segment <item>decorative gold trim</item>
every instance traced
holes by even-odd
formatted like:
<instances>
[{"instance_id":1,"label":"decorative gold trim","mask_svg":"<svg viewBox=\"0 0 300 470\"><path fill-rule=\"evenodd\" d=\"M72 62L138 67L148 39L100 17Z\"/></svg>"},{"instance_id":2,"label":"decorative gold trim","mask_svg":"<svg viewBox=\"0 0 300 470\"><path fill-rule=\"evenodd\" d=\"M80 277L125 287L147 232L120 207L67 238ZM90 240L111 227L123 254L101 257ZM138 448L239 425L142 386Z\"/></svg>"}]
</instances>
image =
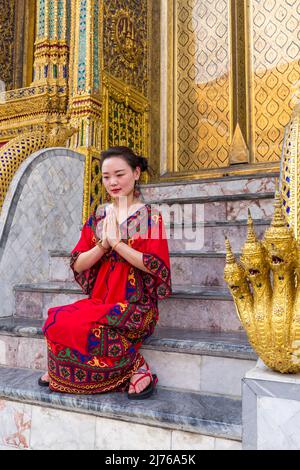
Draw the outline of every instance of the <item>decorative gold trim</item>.
<instances>
[{"instance_id":1,"label":"decorative gold trim","mask_svg":"<svg viewBox=\"0 0 300 470\"><path fill-rule=\"evenodd\" d=\"M171 90L171 97L172 109L168 118L169 121L169 116L172 116L172 130L169 126L168 147L172 148L173 152L172 159L172 163L168 170L173 169L170 171L177 171L178 165L178 160L177 143L178 139L177 130L177 82L177 64L175 59L178 46L177 25L177 7L178 5L176 0L172 0L172 5L170 9L170 15L172 15L172 30L170 30L170 40L172 36L172 46L171 50L172 54L172 60L170 57L169 60L170 66L168 79L169 77L173 81ZM171 136L173 140L173 146L170 145L170 140Z\"/></svg>"},{"instance_id":2,"label":"decorative gold trim","mask_svg":"<svg viewBox=\"0 0 300 470\"><path fill-rule=\"evenodd\" d=\"M293 229L295 238L299 243L300 231L299 217L300 215L300 178L299 169L300 147L299 143L300 139L300 103L295 108L292 115L291 120L285 132L285 137L282 155L280 186L281 193L283 200L283 204L285 217L290 227Z\"/></svg>"},{"instance_id":3,"label":"decorative gold trim","mask_svg":"<svg viewBox=\"0 0 300 470\"><path fill-rule=\"evenodd\" d=\"M247 121L247 138L246 140L249 151L249 163L255 163L255 149L254 128L255 130L254 122L254 118L253 111L251 103L255 102L254 101L254 94L252 78L253 74L252 66L251 61L253 45L252 41L251 26L252 22L251 13L251 0L244 0L245 22L245 51L246 59L245 64L246 86L246 113L248 118Z\"/></svg>"},{"instance_id":4,"label":"decorative gold trim","mask_svg":"<svg viewBox=\"0 0 300 470\"><path fill-rule=\"evenodd\" d=\"M32 83L33 79L34 50L35 39L36 29L36 12L37 8L35 0L26 0L25 13L25 26L24 49L23 76L23 80L22 87L28 87Z\"/></svg>"},{"instance_id":5,"label":"decorative gold trim","mask_svg":"<svg viewBox=\"0 0 300 470\"><path fill-rule=\"evenodd\" d=\"M103 123L104 127L103 144L104 148L109 147L109 139L108 135L109 125L109 102L110 98L119 103L123 103L134 111L143 115L143 137L142 142L143 152L146 156L148 153L148 142L149 138L148 135L149 107L148 100L140 93L129 85L126 84L104 72L103 77Z\"/></svg>"},{"instance_id":6,"label":"decorative gold trim","mask_svg":"<svg viewBox=\"0 0 300 470\"><path fill-rule=\"evenodd\" d=\"M264 163L235 165L233 166L214 169L208 169L202 170L198 172L190 172L172 173L170 172L160 176L159 180L156 182L171 182L192 180L210 178L222 178L228 176L236 176L257 175L265 173L277 173L279 176L280 166L280 162L273 162L271 163Z\"/></svg>"},{"instance_id":7,"label":"decorative gold trim","mask_svg":"<svg viewBox=\"0 0 300 470\"><path fill-rule=\"evenodd\" d=\"M161 151L160 174L163 175L169 172L175 172L176 148L174 145L176 137L175 138L176 127L174 123L174 103L176 102L175 95L175 85L176 75L174 63L174 56L176 48L175 40L176 36L174 31L175 27L176 4L174 4L174 0L161 0L161 95L161 110L160 114L161 128Z\"/></svg>"},{"instance_id":8,"label":"decorative gold trim","mask_svg":"<svg viewBox=\"0 0 300 470\"><path fill-rule=\"evenodd\" d=\"M116 78L105 73L103 75L103 84L106 88L109 93L109 95L119 102L123 102L137 112L143 113L147 111L149 107L148 100L142 94L132 87L122 82Z\"/></svg>"},{"instance_id":9,"label":"decorative gold trim","mask_svg":"<svg viewBox=\"0 0 300 470\"><path fill-rule=\"evenodd\" d=\"M233 136L235 131L234 114L234 78L233 74L234 66L234 55L233 46L229 38L229 69L228 74L229 74L228 78L229 84L229 139L232 146ZM235 26L235 18L233 14L233 4L232 0L227 0L228 2L229 31L229 35L235 42L237 38L233 33ZM230 148L229 151L229 164L231 163L230 158Z\"/></svg>"},{"instance_id":10,"label":"decorative gold trim","mask_svg":"<svg viewBox=\"0 0 300 470\"><path fill-rule=\"evenodd\" d=\"M249 152L242 133L238 122L236 128L229 151L230 162L231 166L233 164L244 163L248 163L249 159Z\"/></svg>"}]
</instances>

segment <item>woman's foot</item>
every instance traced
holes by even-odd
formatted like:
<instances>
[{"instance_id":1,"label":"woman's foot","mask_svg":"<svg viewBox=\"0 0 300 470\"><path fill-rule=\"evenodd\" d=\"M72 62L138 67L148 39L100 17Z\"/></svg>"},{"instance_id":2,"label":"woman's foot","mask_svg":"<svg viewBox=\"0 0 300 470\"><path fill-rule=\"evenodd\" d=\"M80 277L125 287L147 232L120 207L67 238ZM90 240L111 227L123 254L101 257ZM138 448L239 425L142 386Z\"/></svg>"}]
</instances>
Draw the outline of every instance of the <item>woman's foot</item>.
<instances>
[{"instance_id":1,"label":"woman's foot","mask_svg":"<svg viewBox=\"0 0 300 470\"><path fill-rule=\"evenodd\" d=\"M45 381L50 382L50 380L48 372L44 374L41 378L42 381Z\"/></svg>"},{"instance_id":2,"label":"woman's foot","mask_svg":"<svg viewBox=\"0 0 300 470\"><path fill-rule=\"evenodd\" d=\"M49 374L47 373L46 373L41 377L39 378L38 383L41 386L48 386L50 382Z\"/></svg>"},{"instance_id":3,"label":"woman's foot","mask_svg":"<svg viewBox=\"0 0 300 470\"><path fill-rule=\"evenodd\" d=\"M128 393L131 394L137 393L136 394L140 393L148 387L152 380L152 375L150 371L149 367L147 363L144 363L144 365L138 369L136 373L131 377L130 382Z\"/></svg>"}]
</instances>

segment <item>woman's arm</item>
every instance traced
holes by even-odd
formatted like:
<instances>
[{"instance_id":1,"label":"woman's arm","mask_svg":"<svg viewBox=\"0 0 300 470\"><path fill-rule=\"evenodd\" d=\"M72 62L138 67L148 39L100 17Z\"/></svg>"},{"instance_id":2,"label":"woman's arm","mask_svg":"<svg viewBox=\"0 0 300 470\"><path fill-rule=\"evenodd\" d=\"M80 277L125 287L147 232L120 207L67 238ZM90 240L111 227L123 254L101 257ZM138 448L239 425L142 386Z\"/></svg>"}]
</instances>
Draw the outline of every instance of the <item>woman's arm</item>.
<instances>
[{"instance_id":1,"label":"woman's arm","mask_svg":"<svg viewBox=\"0 0 300 470\"><path fill-rule=\"evenodd\" d=\"M74 270L78 273L79 273L88 269L92 267L96 262L100 260L105 253L106 251L102 248L97 245L88 251L80 254L74 265Z\"/></svg>"},{"instance_id":2,"label":"woman's arm","mask_svg":"<svg viewBox=\"0 0 300 470\"><path fill-rule=\"evenodd\" d=\"M147 269L144 265L143 260L143 253L134 249L123 242L119 242L115 248L115 251L119 254L131 264L141 270L147 273L151 273L151 271Z\"/></svg>"}]
</instances>

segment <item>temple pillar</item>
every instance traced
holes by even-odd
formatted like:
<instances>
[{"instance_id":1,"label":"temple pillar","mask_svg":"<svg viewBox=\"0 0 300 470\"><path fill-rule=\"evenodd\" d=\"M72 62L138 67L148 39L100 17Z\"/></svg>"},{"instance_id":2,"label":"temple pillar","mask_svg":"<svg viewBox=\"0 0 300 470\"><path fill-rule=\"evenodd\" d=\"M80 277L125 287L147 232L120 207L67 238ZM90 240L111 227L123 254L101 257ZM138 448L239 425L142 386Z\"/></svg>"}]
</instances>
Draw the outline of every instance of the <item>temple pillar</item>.
<instances>
[{"instance_id":1,"label":"temple pillar","mask_svg":"<svg viewBox=\"0 0 300 470\"><path fill-rule=\"evenodd\" d=\"M69 51L67 26L68 20L68 12L70 4L69 0L38 0L37 17L37 30L35 47L34 68L34 83L42 85L50 82L65 85L68 75L68 59Z\"/></svg>"},{"instance_id":2,"label":"temple pillar","mask_svg":"<svg viewBox=\"0 0 300 470\"><path fill-rule=\"evenodd\" d=\"M69 29L71 5L70 0L37 0L36 35L34 59L34 76L32 85L42 87L48 85L47 93L49 93L47 124L53 126L67 123L68 86L69 66L68 68L69 57Z\"/></svg>"},{"instance_id":3,"label":"temple pillar","mask_svg":"<svg viewBox=\"0 0 300 470\"><path fill-rule=\"evenodd\" d=\"M101 29L102 3L97 0L74 0L72 18L70 66L73 72L70 84L70 121L72 126L77 127L78 133L71 138L71 148L85 155L86 157L83 212L83 219L87 216L89 211L94 209L99 202L101 190L99 158L101 146L101 117L102 111L101 80L101 55L102 34Z\"/></svg>"}]
</instances>

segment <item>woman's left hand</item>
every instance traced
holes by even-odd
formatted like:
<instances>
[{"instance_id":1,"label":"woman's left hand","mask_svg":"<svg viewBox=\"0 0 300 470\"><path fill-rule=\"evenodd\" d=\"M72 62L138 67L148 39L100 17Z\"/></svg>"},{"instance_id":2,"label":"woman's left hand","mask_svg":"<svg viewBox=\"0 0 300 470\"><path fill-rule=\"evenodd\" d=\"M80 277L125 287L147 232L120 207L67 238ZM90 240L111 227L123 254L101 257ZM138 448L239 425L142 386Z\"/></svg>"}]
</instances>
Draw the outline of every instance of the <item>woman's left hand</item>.
<instances>
[{"instance_id":1,"label":"woman's left hand","mask_svg":"<svg viewBox=\"0 0 300 470\"><path fill-rule=\"evenodd\" d=\"M106 228L107 240L109 243L111 247L112 247L121 240L121 237L120 230L116 215L116 214L113 208L108 212L107 217L107 223Z\"/></svg>"}]
</instances>

